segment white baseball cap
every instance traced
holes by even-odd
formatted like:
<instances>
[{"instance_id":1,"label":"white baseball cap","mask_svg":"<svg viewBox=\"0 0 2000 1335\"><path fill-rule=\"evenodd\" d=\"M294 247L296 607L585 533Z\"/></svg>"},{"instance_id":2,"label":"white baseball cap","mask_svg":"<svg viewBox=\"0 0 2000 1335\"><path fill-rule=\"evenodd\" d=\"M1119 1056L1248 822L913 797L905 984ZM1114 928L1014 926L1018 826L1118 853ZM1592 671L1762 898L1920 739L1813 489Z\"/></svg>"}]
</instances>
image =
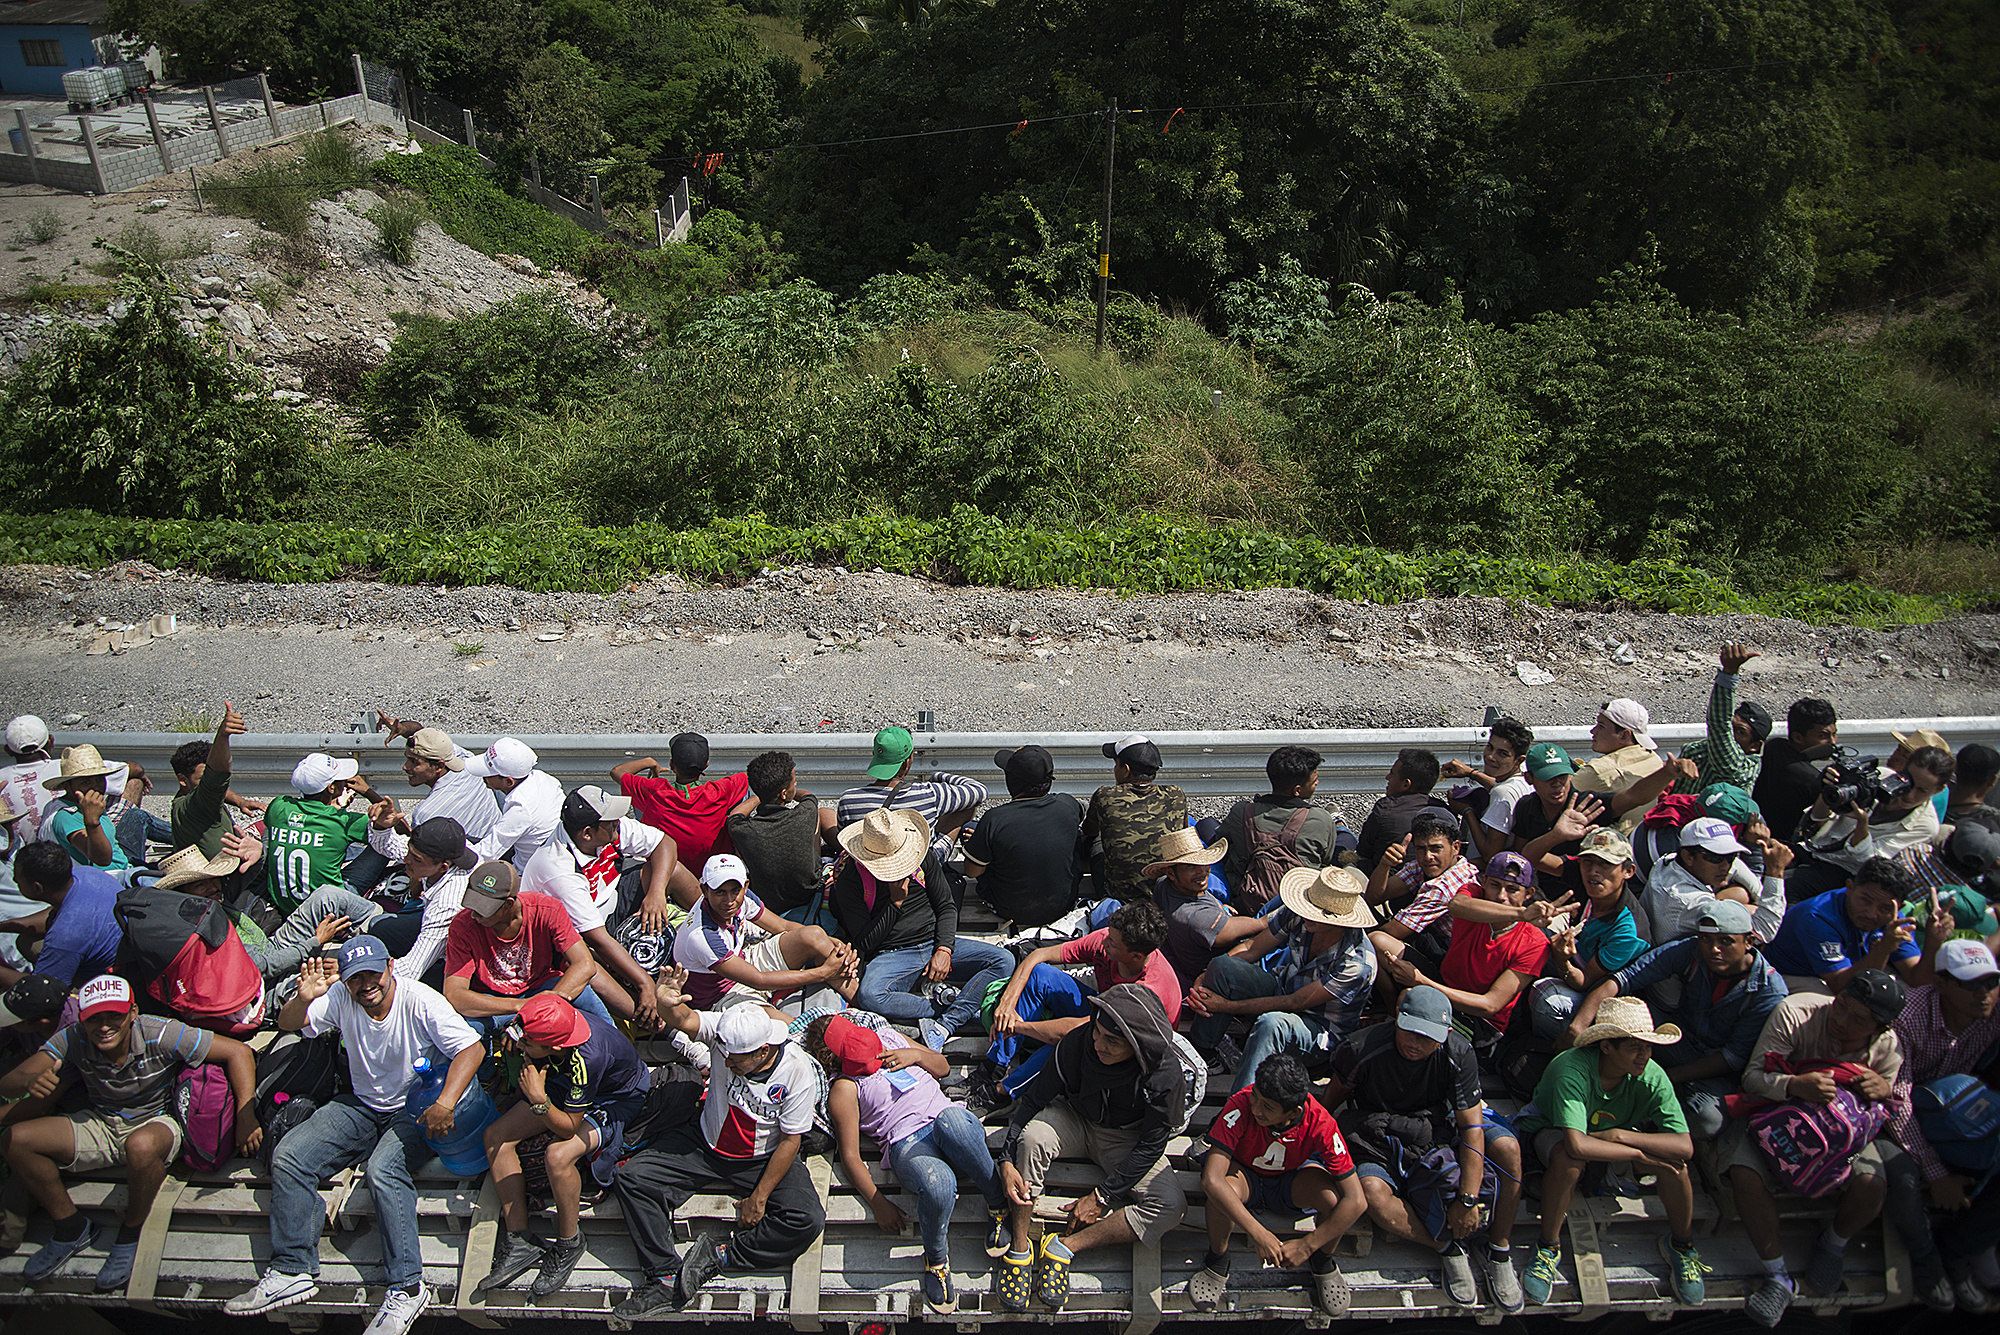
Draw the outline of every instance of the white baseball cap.
<instances>
[{"instance_id":1,"label":"white baseball cap","mask_svg":"<svg viewBox=\"0 0 2000 1335\"><path fill-rule=\"evenodd\" d=\"M758 1006L737 1006L724 1011L716 1021L714 1029L715 1039L727 1055L742 1055L766 1046L784 1043L788 1036L787 1026Z\"/></svg>"},{"instance_id":2,"label":"white baseball cap","mask_svg":"<svg viewBox=\"0 0 2000 1335\"><path fill-rule=\"evenodd\" d=\"M1649 750L1657 750L1657 745L1648 734L1650 715L1646 708L1634 699L1621 697L1610 701L1599 712L1616 725L1633 733L1635 743Z\"/></svg>"},{"instance_id":3,"label":"white baseball cap","mask_svg":"<svg viewBox=\"0 0 2000 1335\"><path fill-rule=\"evenodd\" d=\"M302 795L312 795L323 791L336 782L356 778L359 768L358 761L352 758L337 759L325 753L315 752L304 757L295 768L291 777L291 787Z\"/></svg>"},{"instance_id":4,"label":"white baseball cap","mask_svg":"<svg viewBox=\"0 0 2000 1335\"><path fill-rule=\"evenodd\" d=\"M1979 941L1968 939L1952 939L1943 943L1936 953L1934 966L1937 971L1962 982L1969 982L2000 974L2000 965L1986 945Z\"/></svg>"},{"instance_id":5,"label":"white baseball cap","mask_svg":"<svg viewBox=\"0 0 2000 1335\"><path fill-rule=\"evenodd\" d=\"M1690 821L1681 828L1679 843L1683 847L1692 845L1719 856L1746 853L1751 851L1738 840L1728 822L1716 817L1702 817Z\"/></svg>"},{"instance_id":6,"label":"white baseball cap","mask_svg":"<svg viewBox=\"0 0 2000 1335\"><path fill-rule=\"evenodd\" d=\"M44 720L35 715L25 714L9 720L5 732L5 749L18 755L45 748L51 742L51 733Z\"/></svg>"},{"instance_id":7,"label":"white baseball cap","mask_svg":"<svg viewBox=\"0 0 2000 1335\"><path fill-rule=\"evenodd\" d=\"M510 737L500 737L483 754L472 758L465 763L464 772L480 777L501 777L519 780L528 777L534 770L538 762L537 754L521 740Z\"/></svg>"},{"instance_id":8,"label":"white baseball cap","mask_svg":"<svg viewBox=\"0 0 2000 1335\"><path fill-rule=\"evenodd\" d=\"M740 883L747 887L749 879L746 865L740 858L732 854L716 854L709 858L703 868L700 879L705 888L717 888L732 881Z\"/></svg>"}]
</instances>

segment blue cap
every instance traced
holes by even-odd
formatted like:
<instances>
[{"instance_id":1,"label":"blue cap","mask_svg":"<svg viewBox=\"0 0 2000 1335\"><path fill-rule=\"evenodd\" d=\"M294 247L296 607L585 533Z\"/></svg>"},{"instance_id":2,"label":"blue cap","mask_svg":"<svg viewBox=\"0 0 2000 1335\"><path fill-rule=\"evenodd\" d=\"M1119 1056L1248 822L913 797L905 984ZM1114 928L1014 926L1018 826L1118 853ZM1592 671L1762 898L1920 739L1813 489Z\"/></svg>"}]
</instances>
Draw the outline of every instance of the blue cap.
<instances>
[{"instance_id":1,"label":"blue cap","mask_svg":"<svg viewBox=\"0 0 2000 1335\"><path fill-rule=\"evenodd\" d=\"M367 972L386 972L391 965L392 957L386 945L378 938L367 934L350 939L341 949L338 957L340 978L344 981L356 973Z\"/></svg>"},{"instance_id":2,"label":"blue cap","mask_svg":"<svg viewBox=\"0 0 2000 1335\"><path fill-rule=\"evenodd\" d=\"M1450 1002L1442 992L1430 986L1416 986L1405 991L1398 1007L1396 1022L1398 1028L1437 1042L1443 1042L1450 1034L1452 1023L1452 1010Z\"/></svg>"}]
</instances>

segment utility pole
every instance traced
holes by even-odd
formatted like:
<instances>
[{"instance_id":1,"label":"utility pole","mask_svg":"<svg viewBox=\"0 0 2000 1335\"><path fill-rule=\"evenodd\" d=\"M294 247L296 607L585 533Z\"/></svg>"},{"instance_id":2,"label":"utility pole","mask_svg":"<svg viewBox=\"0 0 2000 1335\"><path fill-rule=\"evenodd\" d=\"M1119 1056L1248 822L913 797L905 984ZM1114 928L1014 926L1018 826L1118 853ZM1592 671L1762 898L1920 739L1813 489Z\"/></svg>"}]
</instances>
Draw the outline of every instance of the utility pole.
<instances>
[{"instance_id":1,"label":"utility pole","mask_svg":"<svg viewBox=\"0 0 2000 1335\"><path fill-rule=\"evenodd\" d=\"M1104 346L1106 309L1110 268L1110 241L1113 199L1113 182L1115 162L1115 133L1119 108L1114 98L1106 112L1106 150L1103 184L1103 208L1098 266L1096 308L1095 353L1100 356Z\"/></svg>"}]
</instances>

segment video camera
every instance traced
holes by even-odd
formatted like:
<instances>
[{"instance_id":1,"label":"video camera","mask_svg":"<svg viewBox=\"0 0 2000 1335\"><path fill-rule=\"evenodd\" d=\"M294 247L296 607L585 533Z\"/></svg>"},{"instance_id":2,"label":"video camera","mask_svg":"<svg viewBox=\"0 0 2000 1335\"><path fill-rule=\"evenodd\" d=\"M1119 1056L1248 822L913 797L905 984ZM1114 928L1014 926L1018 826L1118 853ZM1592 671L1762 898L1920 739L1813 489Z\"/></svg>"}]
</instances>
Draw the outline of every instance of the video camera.
<instances>
[{"instance_id":1,"label":"video camera","mask_svg":"<svg viewBox=\"0 0 2000 1335\"><path fill-rule=\"evenodd\" d=\"M1822 773L1825 795L1830 806L1837 810L1871 808L1888 799L1901 795L1911 787L1911 781L1903 775L1883 769L1883 759L1878 756L1860 756L1850 748L1840 748Z\"/></svg>"}]
</instances>

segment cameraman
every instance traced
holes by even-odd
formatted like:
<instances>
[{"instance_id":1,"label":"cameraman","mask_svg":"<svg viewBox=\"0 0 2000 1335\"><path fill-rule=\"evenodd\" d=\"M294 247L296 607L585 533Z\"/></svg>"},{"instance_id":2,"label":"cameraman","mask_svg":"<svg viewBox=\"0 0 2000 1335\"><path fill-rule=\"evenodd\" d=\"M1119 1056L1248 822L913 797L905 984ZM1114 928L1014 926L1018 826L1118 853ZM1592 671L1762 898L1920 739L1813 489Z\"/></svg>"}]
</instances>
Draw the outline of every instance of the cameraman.
<instances>
[{"instance_id":1,"label":"cameraman","mask_svg":"<svg viewBox=\"0 0 2000 1335\"><path fill-rule=\"evenodd\" d=\"M1802 819L1799 835L1809 855L1803 866L1794 869L1787 883L1787 897L1795 903L1841 886L1871 857L1893 858L1908 849L1929 843L1940 827L1933 800L1950 782L1955 764L1948 750L1925 746L1909 754L1900 777L1871 765L1856 765L1846 757L1828 765L1822 774L1820 795Z\"/></svg>"}]
</instances>

